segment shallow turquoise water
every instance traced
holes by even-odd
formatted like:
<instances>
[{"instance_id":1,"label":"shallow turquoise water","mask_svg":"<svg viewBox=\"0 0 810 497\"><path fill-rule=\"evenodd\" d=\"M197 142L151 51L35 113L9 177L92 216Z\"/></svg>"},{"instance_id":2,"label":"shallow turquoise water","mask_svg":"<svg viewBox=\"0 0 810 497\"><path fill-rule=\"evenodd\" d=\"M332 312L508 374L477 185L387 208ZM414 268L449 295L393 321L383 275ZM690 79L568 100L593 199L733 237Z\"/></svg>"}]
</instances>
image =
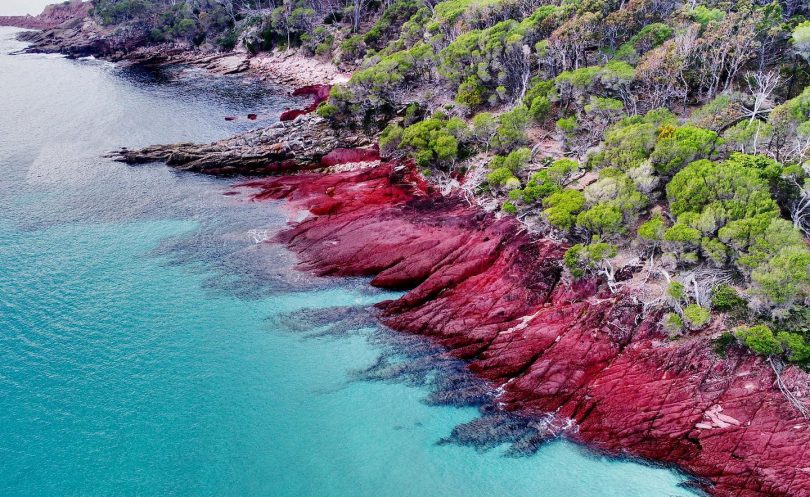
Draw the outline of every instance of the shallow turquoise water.
<instances>
[{"instance_id":1,"label":"shallow turquoise water","mask_svg":"<svg viewBox=\"0 0 810 497\"><path fill-rule=\"evenodd\" d=\"M503 458L503 446L483 453L467 447L436 444L456 426L478 416L476 409L428 406L425 387L353 380L352 372L372 365L385 347L368 330L341 337L293 333L288 313L305 308L367 305L392 295L371 290L361 281L323 281L292 270L293 259L283 249L254 242L284 225L285 216L271 204L253 204L222 195L229 182L171 172L160 165L132 168L98 158L110 148L159 142L214 139L254 125L248 122L226 123L221 117L260 109L265 115L290 103L288 98L269 96L249 85L234 93L228 84L157 78L92 61L72 61L46 56L8 56L18 44L9 40L11 30L0 29L0 341L0 496L495 496L692 496L678 485L685 477L669 470L595 456L569 442L550 442L532 457Z\"/></svg>"}]
</instances>

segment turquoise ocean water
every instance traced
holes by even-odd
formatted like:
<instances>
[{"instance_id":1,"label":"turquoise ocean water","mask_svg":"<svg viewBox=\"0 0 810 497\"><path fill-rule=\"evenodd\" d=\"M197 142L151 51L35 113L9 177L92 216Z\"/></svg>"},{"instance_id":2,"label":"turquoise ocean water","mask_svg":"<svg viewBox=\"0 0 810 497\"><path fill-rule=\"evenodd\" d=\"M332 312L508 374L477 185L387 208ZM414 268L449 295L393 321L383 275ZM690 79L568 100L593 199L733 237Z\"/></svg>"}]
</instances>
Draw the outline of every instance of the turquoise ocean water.
<instances>
[{"instance_id":1,"label":"turquoise ocean water","mask_svg":"<svg viewBox=\"0 0 810 497\"><path fill-rule=\"evenodd\" d=\"M532 457L503 457L504 446L485 451L437 442L479 414L475 408L436 407L426 404L427 387L399 382L359 381L356 374L392 348L367 321L354 327L364 329L341 336L322 334L291 312L318 307L327 318L336 306L365 306L393 295L372 290L361 280L321 280L293 270L294 259L283 248L257 243L286 223L285 213L272 204L253 204L225 195L229 181L175 173L160 165L133 168L99 158L112 148L162 142L213 140L258 124L243 120L224 122L224 115L258 112L269 117L293 102L280 91L232 80L146 74L91 60L73 61L52 56L8 55L21 47L10 29L0 28L0 496L95 496L282 497L305 496L403 497L408 496L660 497L692 495L678 473L633 462L604 458L565 441L551 442Z\"/></svg>"}]
</instances>

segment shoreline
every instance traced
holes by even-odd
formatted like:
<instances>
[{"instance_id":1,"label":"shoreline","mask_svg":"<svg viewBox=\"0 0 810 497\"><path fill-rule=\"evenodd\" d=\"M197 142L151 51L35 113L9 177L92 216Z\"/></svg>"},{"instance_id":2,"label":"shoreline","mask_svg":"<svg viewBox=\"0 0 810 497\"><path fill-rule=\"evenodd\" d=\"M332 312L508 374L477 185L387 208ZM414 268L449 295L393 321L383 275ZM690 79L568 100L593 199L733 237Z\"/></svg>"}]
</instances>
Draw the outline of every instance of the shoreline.
<instances>
[{"instance_id":1,"label":"shoreline","mask_svg":"<svg viewBox=\"0 0 810 497\"><path fill-rule=\"evenodd\" d=\"M392 163L324 175L301 172L328 167L320 161L335 150L371 146L369 137L329 135L314 115L258 130L259 138L248 145L255 153L245 155L244 134L212 145L171 145L118 153L118 159L129 163L163 161L173 167L209 174L285 174L279 178L242 184L257 189L254 200L287 200L314 215L280 234L278 240L300 256L302 269L324 276L372 276L372 286L409 291L400 299L379 304L382 323L395 330L429 337L500 392L498 399L504 410L539 417L552 413L576 421L577 433L570 438L613 455L624 455L675 466L717 485L713 489L702 483L700 488L720 497L810 496L810 471L803 467L810 440L806 424L773 387L773 373L761 360L733 350L726 359L716 356L702 337L672 343L652 318L637 320L642 308L630 295L612 293L597 279L568 284L560 279L563 245L551 241L530 239L513 220L498 219L466 205L460 199L437 196L410 166ZM236 55L195 55L181 52L174 56L141 54L141 63L174 64L183 59L220 74L253 73L252 64ZM786 380L798 388L810 382L808 375L794 367L785 372ZM272 55L256 65L272 64ZM303 133L303 139L291 139L291 133ZM351 161L332 164L350 167Z\"/></svg>"},{"instance_id":2,"label":"shoreline","mask_svg":"<svg viewBox=\"0 0 810 497\"><path fill-rule=\"evenodd\" d=\"M562 247L551 241L529 239L514 222L495 219L461 202L432 194L411 169L385 162L376 167L328 175L306 174L253 181L242 185L255 189L255 201L283 199L313 215L278 235L277 240L299 255L301 269L322 276L372 276L371 284L385 289L409 289L402 298L378 304L383 324L397 331L428 337L499 392L496 401L503 411L540 419L553 412L561 423L571 420L576 424L562 435L611 456L626 456L680 469L695 477L698 488L716 496L808 496L805 473L800 469L810 434L794 427L806 424L772 387L773 374L760 360L733 350L726 359L716 356L701 338L672 344L652 317L636 322L640 306L628 295L614 295L597 279L568 284L560 280L558 270ZM786 376L791 385L806 382L809 375L794 368ZM783 434L780 445L770 442Z\"/></svg>"}]
</instances>

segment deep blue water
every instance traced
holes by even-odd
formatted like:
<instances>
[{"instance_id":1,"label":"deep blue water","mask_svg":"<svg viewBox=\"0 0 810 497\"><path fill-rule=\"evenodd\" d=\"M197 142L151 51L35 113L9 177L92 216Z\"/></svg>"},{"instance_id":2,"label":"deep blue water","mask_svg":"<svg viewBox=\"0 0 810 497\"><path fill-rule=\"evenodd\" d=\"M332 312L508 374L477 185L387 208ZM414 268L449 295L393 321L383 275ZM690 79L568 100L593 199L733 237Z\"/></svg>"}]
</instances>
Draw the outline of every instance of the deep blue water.
<instances>
[{"instance_id":1,"label":"deep blue water","mask_svg":"<svg viewBox=\"0 0 810 497\"><path fill-rule=\"evenodd\" d=\"M670 470L597 456L571 443L556 440L531 457L504 457L503 445L487 451L437 442L479 414L475 408L436 407L423 402L431 390L418 382L359 381L357 373L400 346L389 333L361 319L353 333L327 333L295 311L318 307L318 318L344 315L336 306L365 306L392 295L373 290L360 280L321 280L292 269L295 260L283 248L258 242L286 224L281 208L223 195L230 182L171 171L160 165L132 168L100 158L109 149L163 142L213 140L258 124L247 121L225 122L223 116L257 112L268 117L292 102L276 89L231 80L145 74L90 60L72 61L53 56L7 55L22 45L12 40L13 29L0 28L0 496L177 496L246 497L341 496L376 497L425 496L646 497L694 495L679 485L685 477Z\"/></svg>"}]
</instances>

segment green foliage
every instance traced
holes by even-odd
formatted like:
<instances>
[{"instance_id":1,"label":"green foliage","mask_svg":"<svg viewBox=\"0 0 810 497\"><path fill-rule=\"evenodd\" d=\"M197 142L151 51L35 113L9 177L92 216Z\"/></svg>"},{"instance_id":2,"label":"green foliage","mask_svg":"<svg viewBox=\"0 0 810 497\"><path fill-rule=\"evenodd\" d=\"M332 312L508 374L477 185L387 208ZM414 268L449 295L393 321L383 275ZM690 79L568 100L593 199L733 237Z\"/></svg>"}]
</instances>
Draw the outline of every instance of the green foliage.
<instances>
[{"instance_id":1,"label":"green foliage","mask_svg":"<svg viewBox=\"0 0 810 497\"><path fill-rule=\"evenodd\" d=\"M444 0L436 4L434 11L437 19L444 23L451 23L457 20L467 13L472 10L476 10L495 5L496 5L504 0Z\"/></svg>"},{"instance_id":2,"label":"green foliage","mask_svg":"<svg viewBox=\"0 0 810 497\"><path fill-rule=\"evenodd\" d=\"M561 190L559 183L549 177L549 173L547 169L538 172L532 175L526 185L523 189L517 189L510 191L510 198L514 201L521 201L527 204L533 203Z\"/></svg>"},{"instance_id":3,"label":"green foliage","mask_svg":"<svg viewBox=\"0 0 810 497\"><path fill-rule=\"evenodd\" d=\"M805 22L798 24L792 32L792 37L793 45L797 52L810 62L810 21L805 21Z\"/></svg>"},{"instance_id":4,"label":"green foliage","mask_svg":"<svg viewBox=\"0 0 810 497\"><path fill-rule=\"evenodd\" d=\"M97 0L94 4L94 13L101 21L105 25L120 23L146 14L153 10L156 6L150 0Z\"/></svg>"},{"instance_id":5,"label":"green foliage","mask_svg":"<svg viewBox=\"0 0 810 497\"><path fill-rule=\"evenodd\" d=\"M667 289L667 295L677 303L683 302L686 297L686 290L683 284L677 281L672 281L669 285Z\"/></svg>"},{"instance_id":6,"label":"green foliage","mask_svg":"<svg viewBox=\"0 0 810 497\"><path fill-rule=\"evenodd\" d=\"M346 39L340 43L341 56L344 61L352 61L361 58L365 52L365 44L361 35L357 34L346 38Z\"/></svg>"},{"instance_id":7,"label":"green foliage","mask_svg":"<svg viewBox=\"0 0 810 497\"><path fill-rule=\"evenodd\" d=\"M706 309L696 304L690 304L683 309L683 318L686 325L691 329L699 329L705 326L710 320L711 316L709 310Z\"/></svg>"},{"instance_id":8,"label":"green foliage","mask_svg":"<svg viewBox=\"0 0 810 497\"><path fill-rule=\"evenodd\" d=\"M381 134L379 140L379 144L381 155L385 157L390 157L395 150L398 149L402 141L404 130L405 129L394 123L388 125ZM319 115L320 113L320 106L319 108Z\"/></svg>"},{"instance_id":9,"label":"green foliage","mask_svg":"<svg viewBox=\"0 0 810 497\"><path fill-rule=\"evenodd\" d=\"M576 129L577 124L577 120L575 116L570 116L570 117L558 119L556 123L557 128L561 130L564 134L569 135L573 133Z\"/></svg>"},{"instance_id":10,"label":"green foliage","mask_svg":"<svg viewBox=\"0 0 810 497\"><path fill-rule=\"evenodd\" d=\"M396 52L378 59L374 65L354 73L340 99L332 98L334 104L340 106L342 112L351 115L362 109L375 112L393 108L399 100L399 92L407 86L411 86L430 72L434 58L432 47L421 41L409 49Z\"/></svg>"},{"instance_id":11,"label":"green foliage","mask_svg":"<svg viewBox=\"0 0 810 497\"><path fill-rule=\"evenodd\" d=\"M422 167L427 167L432 165L442 167L453 163L458 157L460 148L459 140L466 129L466 124L457 118L448 119L444 114L436 114L431 117L407 127L401 133L401 137L395 127L388 127L381 138L385 147L390 148L393 140L399 137L399 143L398 148L413 154L418 165Z\"/></svg>"},{"instance_id":12,"label":"green foliage","mask_svg":"<svg viewBox=\"0 0 810 497\"><path fill-rule=\"evenodd\" d=\"M703 5L699 5L688 12L688 17L705 28L710 22L717 22L721 20L726 16L724 11L714 8L709 8Z\"/></svg>"},{"instance_id":13,"label":"green foliage","mask_svg":"<svg viewBox=\"0 0 810 497\"><path fill-rule=\"evenodd\" d=\"M502 204L502 210L508 214L512 214L512 215L516 214L518 210L514 203L510 202L511 201L507 201Z\"/></svg>"},{"instance_id":14,"label":"green foliage","mask_svg":"<svg viewBox=\"0 0 810 497\"><path fill-rule=\"evenodd\" d=\"M551 104L547 96L536 96L531 102L529 113L534 121L540 123L544 122L549 116L551 108Z\"/></svg>"},{"instance_id":15,"label":"green foliage","mask_svg":"<svg viewBox=\"0 0 810 497\"><path fill-rule=\"evenodd\" d=\"M238 41L239 32L235 29L230 29L221 35L217 40L218 45L225 50L232 50L236 45Z\"/></svg>"},{"instance_id":16,"label":"green foliage","mask_svg":"<svg viewBox=\"0 0 810 497\"><path fill-rule=\"evenodd\" d=\"M804 243L800 234L789 221L775 217L757 216L730 223L720 231L719 235L721 239L735 249L739 254L738 264L743 268L753 268L760 267L782 250L788 248L804 248Z\"/></svg>"},{"instance_id":17,"label":"green foliage","mask_svg":"<svg viewBox=\"0 0 810 497\"><path fill-rule=\"evenodd\" d=\"M584 244L576 244L568 249L565 253L563 259L564 264L570 269L573 276L577 278L584 276L585 272L580 266L580 262L584 255Z\"/></svg>"},{"instance_id":18,"label":"green foliage","mask_svg":"<svg viewBox=\"0 0 810 497\"><path fill-rule=\"evenodd\" d=\"M584 106L584 111L588 114L593 114L599 112L617 113L623 111L624 105L620 100L612 98L605 98L594 96L590 96L589 103Z\"/></svg>"},{"instance_id":19,"label":"green foliage","mask_svg":"<svg viewBox=\"0 0 810 497\"><path fill-rule=\"evenodd\" d=\"M618 250L616 246L600 241L599 237L594 237L591 243L587 245L581 244L577 244L568 249L564 255L563 260L564 264L568 267L574 277L579 278L585 275L587 271L592 271L598 269L601 263L606 260L616 256Z\"/></svg>"},{"instance_id":20,"label":"green foliage","mask_svg":"<svg viewBox=\"0 0 810 497\"><path fill-rule=\"evenodd\" d=\"M795 333L782 331L782 332L777 333L776 338L781 345L787 359L792 362L797 362L806 363L810 358L810 345L807 344L803 336Z\"/></svg>"},{"instance_id":21,"label":"green foliage","mask_svg":"<svg viewBox=\"0 0 810 497\"><path fill-rule=\"evenodd\" d=\"M629 86L635 78L635 69L624 61L613 60L602 66L591 66L562 72L553 80L556 91L555 99L565 108L574 105L581 109L591 96L604 95L613 99L628 93Z\"/></svg>"},{"instance_id":22,"label":"green foliage","mask_svg":"<svg viewBox=\"0 0 810 497\"><path fill-rule=\"evenodd\" d=\"M744 120L729 128L723 134L723 138L725 145L731 149L743 151L748 150L754 150L761 147L770 140L773 135L773 126L769 123L764 123L758 120L751 121Z\"/></svg>"},{"instance_id":23,"label":"green foliage","mask_svg":"<svg viewBox=\"0 0 810 497\"><path fill-rule=\"evenodd\" d=\"M735 118L739 116L741 109L733 102L732 97L728 94L721 94L716 97L692 113L689 119L690 123L697 127L717 131L730 122L733 122Z\"/></svg>"},{"instance_id":24,"label":"green foliage","mask_svg":"<svg viewBox=\"0 0 810 497\"><path fill-rule=\"evenodd\" d=\"M125 37L146 34L149 42L156 43L178 40L200 45L208 36L210 41L226 49L231 49L236 45L239 33L223 5L207 1L200 4L186 0L179 0L175 3L162 0L94 0L93 16L101 25L115 26L116 35Z\"/></svg>"},{"instance_id":25,"label":"green foliage","mask_svg":"<svg viewBox=\"0 0 810 497\"><path fill-rule=\"evenodd\" d=\"M324 103L317 108L317 114L322 117L326 119L330 119L334 117L339 113L339 109L334 105L328 103Z\"/></svg>"},{"instance_id":26,"label":"green foliage","mask_svg":"<svg viewBox=\"0 0 810 497\"><path fill-rule=\"evenodd\" d=\"M471 122L471 137L480 144L489 147L490 142L498 130L498 121L491 113L483 112L474 116Z\"/></svg>"},{"instance_id":27,"label":"green foliage","mask_svg":"<svg viewBox=\"0 0 810 497\"><path fill-rule=\"evenodd\" d=\"M579 213L576 219L576 225L602 237L619 234L624 231L623 226L623 219L622 212L614 206L606 204L598 204L593 207Z\"/></svg>"},{"instance_id":28,"label":"green foliage","mask_svg":"<svg viewBox=\"0 0 810 497\"><path fill-rule=\"evenodd\" d=\"M545 208L544 213L549 223L559 229L564 230L570 230L574 225L576 221L576 215L585 207L585 198L583 193L576 190L567 189L553 193L544 199L543 204Z\"/></svg>"},{"instance_id":29,"label":"green foliage","mask_svg":"<svg viewBox=\"0 0 810 497\"><path fill-rule=\"evenodd\" d=\"M684 323L682 319L678 314L673 312L665 313L662 319L662 324L666 332L671 336L676 335L682 331L684 327Z\"/></svg>"},{"instance_id":30,"label":"green foliage","mask_svg":"<svg viewBox=\"0 0 810 497\"><path fill-rule=\"evenodd\" d=\"M769 148L783 162L789 161L800 162L808 158L808 152L803 145L810 136L810 86L807 86L801 94L775 107L771 112L768 118Z\"/></svg>"},{"instance_id":31,"label":"green foliage","mask_svg":"<svg viewBox=\"0 0 810 497\"><path fill-rule=\"evenodd\" d=\"M487 176L487 181L490 185L497 186L502 186L506 184L511 180L516 178L511 170L505 167L501 167L491 171Z\"/></svg>"},{"instance_id":32,"label":"green foliage","mask_svg":"<svg viewBox=\"0 0 810 497\"><path fill-rule=\"evenodd\" d=\"M699 244L701 239L701 235L700 231L685 224L678 222L664 232L664 240L668 242L672 242L680 244L695 246Z\"/></svg>"},{"instance_id":33,"label":"green foliage","mask_svg":"<svg viewBox=\"0 0 810 497\"><path fill-rule=\"evenodd\" d=\"M664 219L659 213L656 213L647 221L639 226L638 231L638 236L647 241L656 243L662 241L666 230L666 227Z\"/></svg>"},{"instance_id":34,"label":"green foliage","mask_svg":"<svg viewBox=\"0 0 810 497\"><path fill-rule=\"evenodd\" d=\"M616 53L616 57L631 63L637 62L639 55L643 54L660 45L674 34L673 28L663 23L653 23L647 25L625 43L619 47Z\"/></svg>"},{"instance_id":35,"label":"green foliage","mask_svg":"<svg viewBox=\"0 0 810 497\"><path fill-rule=\"evenodd\" d=\"M487 102L494 104L514 99L525 87L522 68L512 63L517 60L525 59L524 46L534 46L541 38L543 23L546 18L559 9L553 6L541 6L532 15L519 22L512 19L507 19L485 28L470 30L459 35L439 53L439 73L447 80L458 88L457 101L472 108ZM448 3L459 3L463 0L451 0L438 3L435 10L435 18L446 19L442 13L446 11ZM450 12L461 14L453 8Z\"/></svg>"},{"instance_id":36,"label":"green foliage","mask_svg":"<svg viewBox=\"0 0 810 497\"><path fill-rule=\"evenodd\" d=\"M396 0L387 7L379 18L374 24L363 36L363 41L365 45L379 51L384 47L398 35L402 26L418 12L418 3L414 0Z\"/></svg>"},{"instance_id":37,"label":"green foliage","mask_svg":"<svg viewBox=\"0 0 810 497\"><path fill-rule=\"evenodd\" d=\"M754 291L768 299L770 304L780 306L790 305L798 299L810 295L810 253L805 246L790 246L779 249L775 256L752 271L751 277L754 284Z\"/></svg>"},{"instance_id":38,"label":"green foliage","mask_svg":"<svg viewBox=\"0 0 810 497\"><path fill-rule=\"evenodd\" d=\"M494 157L490 164L490 168L495 169L505 168L514 173L518 172L531 160L531 150L527 148L520 148L511 152L505 156L498 155Z\"/></svg>"},{"instance_id":39,"label":"green foliage","mask_svg":"<svg viewBox=\"0 0 810 497\"><path fill-rule=\"evenodd\" d=\"M315 29L312 36L306 35L308 38L308 46L311 52L319 56L330 55L333 49L334 37L322 26L320 26ZM303 40L305 35L301 35Z\"/></svg>"},{"instance_id":40,"label":"green foliage","mask_svg":"<svg viewBox=\"0 0 810 497\"><path fill-rule=\"evenodd\" d=\"M666 175L674 174L689 163L704 158L709 158L718 143L718 135L713 131L707 130L688 125L679 127L664 126L659 133L658 139L650 158L656 170L660 173Z\"/></svg>"},{"instance_id":41,"label":"green foliage","mask_svg":"<svg viewBox=\"0 0 810 497\"><path fill-rule=\"evenodd\" d=\"M554 161L547 170L548 178L552 181L561 186L567 183L571 176L579 170L579 163L574 160L566 158L562 158Z\"/></svg>"},{"instance_id":42,"label":"green foliage","mask_svg":"<svg viewBox=\"0 0 810 497\"><path fill-rule=\"evenodd\" d=\"M550 95L553 95L554 84L554 80L544 80L536 76L531 80L523 100L524 105L531 108L534 102L540 98L540 101L550 102Z\"/></svg>"},{"instance_id":43,"label":"green foliage","mask_svg":"<svg viewBox=\"0 0 810 497\"><path fill-rule=\"evenodd\" d=\"M501 115L498 120L499 124L497 129L491 140L491 145L494 150L504 152L523 145L527 142L526 129L530 120L529 111L525 106L519 106L514 109Z\"/></svg>"},{"instance_id":44,"label":"green foliage","mask_svg":"<svg viewBox=\"0 0 810 497\"><path fill-rule=\"evenodd\" d=\"M456 101L460 104L472 108L477 108L486 102L486 88L481 84L479 79L474 76L470 76L459 85L456 95Z\"/></svg>"},{"instance_id":45,"label":"green foliage","mask_svg":"<svg viewBox=\"0 0 810 497\"><path fill-rule=\"evenodd\" d=\"M781 344L774 335L770 328L764 325L756 325L750 327L744 326L737 328L734 333L737 339L756 354L764 356L771 356L781 353Z\"/></svg>"},{"instance_id":46,"label":"green foliage","mask_svg":"<svg viewBox=\"0 0 810 497\"><path fill-rule=\"evenodd\" d=\"M727 354L729 348L737 342L737 340L734 334L727 332L723 332L714 342L714 350L720 357L725 358Z\"/></svg>"},{"instance_id":47,"label":"green foliage","mask_svg":"<svg viewBox=\"0 0 810 497\"><path fill-rule=\"evenodd\" d=\"M713 229L707 231L714 232L728 222L762 214L773 216L777 215L779 209L771 198L768 185L757 170L733 161L727 161L722 163L702 160L692 163L674 176L666 188L672 214L678 216L686 212L702 214L715 214L720 218L714 221Z\"/></svg>"},{"instance_id":48,"label":"green foliage","mask_svg":"<svg viewBox=\"0 0 810 497\"><path fill-rule=\"evenodd\" d=\"M743 307L746 305L746 300L739 296L735 289L728 285L721 285L713 291L711 303L713 309L720 311L729 311Z\"/></svg>"},{"instance_id":49,"label":"green foliage","mask_svg":"<svg viewBox=\"0 0 810 497\"><path fill-rule=\"evenodd\" d=\"M604 136L604 150L601 155L593 159L600 165L619 168L624 172L639 166L651 155L658 138L658 129L662 126L671 125L677 122L674 115L665 109L655 109L650 111L644 116L635 116L626 118L612 125L606 132Z\"/></svg>"}]
</instances>

